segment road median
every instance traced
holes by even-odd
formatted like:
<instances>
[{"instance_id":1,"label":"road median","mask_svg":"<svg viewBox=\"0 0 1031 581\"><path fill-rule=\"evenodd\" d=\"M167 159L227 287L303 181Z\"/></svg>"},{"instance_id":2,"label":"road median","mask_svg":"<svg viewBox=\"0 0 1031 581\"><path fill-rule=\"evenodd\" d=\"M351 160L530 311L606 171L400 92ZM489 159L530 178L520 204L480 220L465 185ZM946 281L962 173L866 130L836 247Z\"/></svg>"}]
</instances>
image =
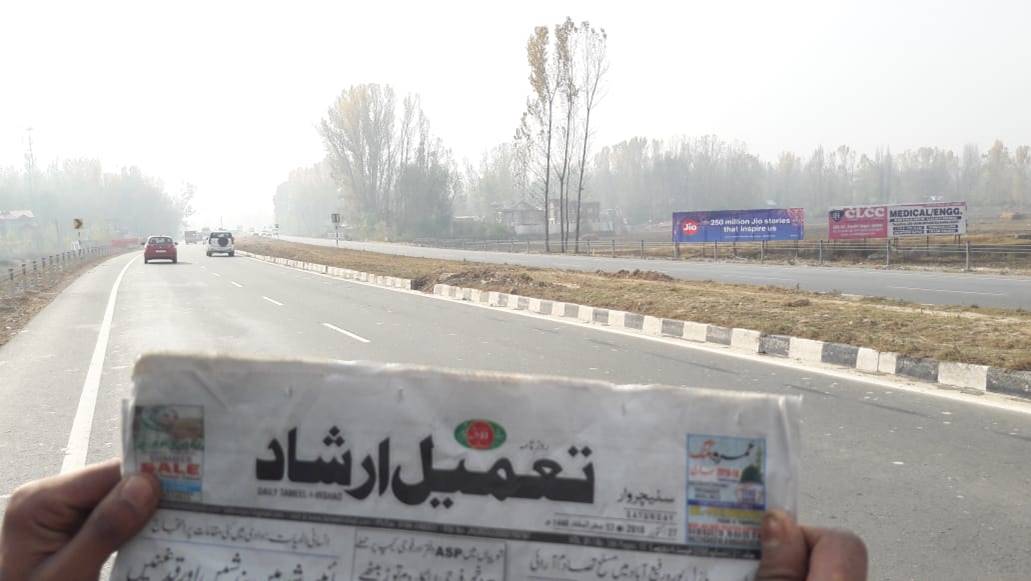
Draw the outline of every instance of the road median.
<instances>
[{"instance_id":1,"label":"road median","mask_svg":"<svg viewBox=\"0 0 1031 581\"><path fill-rule=\"evenodd\" d=\"M410 279L412 289L470 301L630 329L645 333L713 343L752 352L936 381L942 379L964 384L953 387L984 391L993 383L1012 395L1031 394L1031 314L1026 311L953 306L932 306L778 288L676 280L655 272L588 273L397 256L262 239L240 240L240 249L263 255ZM941 375L938 362L957 362L997 370L990 373L968 372L952 367Z\"/></svg>"}]
</instances>

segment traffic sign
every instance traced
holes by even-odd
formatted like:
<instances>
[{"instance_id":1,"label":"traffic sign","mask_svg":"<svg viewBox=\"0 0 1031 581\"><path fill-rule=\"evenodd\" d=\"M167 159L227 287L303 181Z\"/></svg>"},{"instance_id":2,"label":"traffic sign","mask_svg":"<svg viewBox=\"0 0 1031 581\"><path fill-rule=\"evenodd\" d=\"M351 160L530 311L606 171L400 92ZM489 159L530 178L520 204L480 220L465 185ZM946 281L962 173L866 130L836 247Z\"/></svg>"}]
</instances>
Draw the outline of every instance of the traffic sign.
<instances>
[{"instance_id":1,"label":"traffic sign","mask_svg":"<svg viewBox=\"0 0 1031 581\"><path fill-rule=\"evenodd\" d=\"M338 213L332 213L331 216L332 222L335 224L339 224L341 221L341 215Z\"/></svg>"},{"instance_id":2,"label":"traffic sign","mask_svg":"<svg viewBox=\"0 0 1031 581\"><path fill-rule=\"evenodd\" d=\"M84 223L82 219L78 218L74 218L73 221L73 225L74 229L78 230L82 228Z\"/></svg>"}]
</instances>

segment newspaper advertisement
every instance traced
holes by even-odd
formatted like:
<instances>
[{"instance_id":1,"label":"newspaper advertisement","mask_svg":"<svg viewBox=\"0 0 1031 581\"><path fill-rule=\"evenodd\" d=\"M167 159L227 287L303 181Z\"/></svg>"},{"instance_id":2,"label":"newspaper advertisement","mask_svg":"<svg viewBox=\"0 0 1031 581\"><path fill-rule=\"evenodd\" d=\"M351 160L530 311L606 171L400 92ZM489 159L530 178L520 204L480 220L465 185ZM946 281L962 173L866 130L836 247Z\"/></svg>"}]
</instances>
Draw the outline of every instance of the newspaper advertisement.
<instances>
[{"instance_id":1,"label":"newspaper advertisement","mask_svg":"<svg viewBox=\"0 0 1031 581\"><path fill-rule=\"evenodd\" d=\"M153 520L118 555L111 578L122 580L453 580L746 580L754 578L760 548L758 534L762 513L773 506L797 512L800 397L658 386L618 386L596 381L449 371L428 368L345 362L272 361L161 354L142 357L134 372L134 397L123 405L124 470L156 473L164 495Z\"/></svg>"}]
</instances>

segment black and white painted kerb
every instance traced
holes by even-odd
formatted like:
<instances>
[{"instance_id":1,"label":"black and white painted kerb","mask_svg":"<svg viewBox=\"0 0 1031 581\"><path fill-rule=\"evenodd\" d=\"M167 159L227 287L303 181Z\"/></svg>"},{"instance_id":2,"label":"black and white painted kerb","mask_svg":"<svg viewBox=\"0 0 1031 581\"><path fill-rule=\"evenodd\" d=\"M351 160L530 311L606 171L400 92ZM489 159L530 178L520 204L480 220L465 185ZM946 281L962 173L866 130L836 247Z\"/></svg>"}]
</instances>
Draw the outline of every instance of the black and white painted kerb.
<instances>
[{"instance_id":1,"label":"black and white painted kerb","mask_svg":"<svg viewBox=\"0 0 1031 581\"><path fill-rule=\"evenodd\" d=\"M582 305L531 298L496 292L438 284L432 289L435 295L502 308L521 310L562 319L575 319L583 323L611 326L648 335L678 338L690 341L716 344L751 353L792 359L804 362L837 365L872 374L896 375L932 383L947 389L957 389L975 393L997 393L1031 400L1031 371L1016 371L980 365L906 357L892 352L879 352L871 348L779 335L767 335L754 330L667 319Z\"/></svg>"},{"instance_id":2,"label":"black and white painted kerb","mask_svg":"<svg viewBox=\"0 0 1031 581\"><path fill-rule=\"evenodd\" d=\"M379 275L371 273L313 263L277 257L265 256L237 250L236 254L292 268L314 272L330 276L363 282L376 285L407 290L412 290L412 280Z\"/></svg>"}]
</instances>

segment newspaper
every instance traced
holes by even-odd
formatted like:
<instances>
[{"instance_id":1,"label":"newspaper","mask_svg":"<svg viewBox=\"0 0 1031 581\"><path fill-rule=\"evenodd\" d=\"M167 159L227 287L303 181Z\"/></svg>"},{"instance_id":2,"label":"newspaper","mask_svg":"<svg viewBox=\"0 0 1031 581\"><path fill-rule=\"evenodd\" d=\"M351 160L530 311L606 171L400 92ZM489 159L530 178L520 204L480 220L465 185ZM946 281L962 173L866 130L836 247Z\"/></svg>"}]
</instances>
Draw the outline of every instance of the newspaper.
<instances>
[{"instance_id":1,"label":"newspaper","mask_svg":"<svg viewBox=\"0 0 1031 581\"><path fill-rule=\"evenodd\" d=\"M150 354L136 364L134 398L124 403L124 470L157 473L164 496L155 518L119 554L111 578L130 580L228 580L232 579L485 581L492 580L744 580L754 578L759 552L758 527L767 506L795 512L799 450L797 397L656 386L628 386L545 377L454 372L425 368L341 362L268 361Z\"/></svg>"}]
</instances>

